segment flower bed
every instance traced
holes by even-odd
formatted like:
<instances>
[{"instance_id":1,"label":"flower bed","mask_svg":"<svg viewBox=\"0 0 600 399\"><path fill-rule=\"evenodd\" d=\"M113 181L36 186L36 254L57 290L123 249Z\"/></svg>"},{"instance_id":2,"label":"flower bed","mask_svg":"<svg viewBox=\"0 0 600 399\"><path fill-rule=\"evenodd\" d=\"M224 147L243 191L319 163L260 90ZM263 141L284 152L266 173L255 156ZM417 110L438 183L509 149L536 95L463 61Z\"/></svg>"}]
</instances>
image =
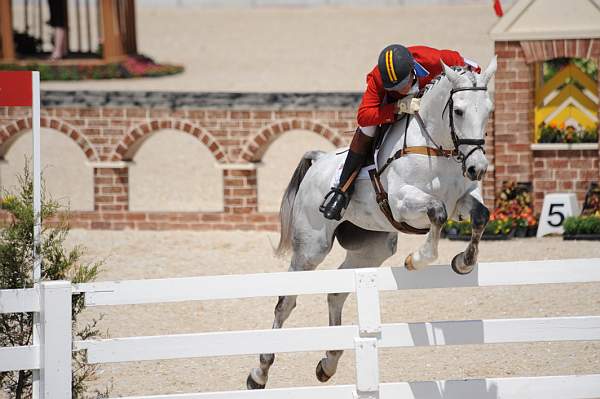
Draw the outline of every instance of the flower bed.
<instances>
[{"instance_id":1,"label":"flower bed","mask_svg":"<svg viewBox=\"0 0 600 399\"><path fill-rule=\"evenodd\" d=\"M572 126L565 126L563 122L560 126L554 123L547 125L543 123L539 126L540 137L539 137L538 143L598 143L598 126L585 129L579 129L579 130Z\"/></svg>"},{"instance_id":2,"label":"flower bed","mask_svg":"<svg viewBox=\"0 0 600 399\"><path fill-rule=\"evenodd\" d=\"M46 62L33 62L26 64L0 64L0 70L35 70L39 71L41 80L59 80L63 81L70 80L104 79L122 79L140 77L156 77L177 74L183 72L183 66L167 64L157 64L151 58L141 55L134 55L121 62L106 64L93 64L89 63L81 64L66 64Z\"/></svg>"},{"instance_id":3,"label":"flower bed","mask_svg":"<svg viewBox=\"0 0 600 399\"><path fill-rule=\"evenodd\" d=\"M537 218L534 216L531 204L531 196L529 192L529 187L511 182L505 182L499 194L494 211L491 213L489 222L486 226L481 240L505 240L514 237L532 237L536 235L537 227ZM443 232L444 236L451 240L463 240L467 241L471 239L471 225L470 221L448 221L443 228Z\"/></svg>"},{"instance_id":4,"label":"flower bed","mask_svg":"<svg viewBox=\"0 0 600 399\"><path fill-rule=\"evenodd\" d=\"M495 220L488 222L481 239L484 240L506 240L512 238L514 235L513 220ZM445 237L452 240L470 241L472 229L471 228L471 222L467 220L465 221L448 221L443 229Z\"/></svg>"}]
</instances>

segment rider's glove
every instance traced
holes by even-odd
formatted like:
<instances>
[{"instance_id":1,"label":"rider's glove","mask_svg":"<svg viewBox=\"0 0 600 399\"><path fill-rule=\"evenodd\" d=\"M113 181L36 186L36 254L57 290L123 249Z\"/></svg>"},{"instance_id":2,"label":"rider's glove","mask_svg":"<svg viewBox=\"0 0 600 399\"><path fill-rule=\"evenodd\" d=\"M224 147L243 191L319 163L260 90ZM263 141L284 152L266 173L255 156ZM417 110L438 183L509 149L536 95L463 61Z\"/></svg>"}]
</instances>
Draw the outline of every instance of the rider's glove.
<instances>
[{"instance_id":1,"label":"rider's glove","mask_svg":"<svg viewBox=\"0 0 600 399\"><path fill-rule=\"evenodd\" d=\"M420 99L412 97L406 97L397 101L397 112L400 113L414 114L416 112L420 109Z\"/></svg>"}]
</instances>

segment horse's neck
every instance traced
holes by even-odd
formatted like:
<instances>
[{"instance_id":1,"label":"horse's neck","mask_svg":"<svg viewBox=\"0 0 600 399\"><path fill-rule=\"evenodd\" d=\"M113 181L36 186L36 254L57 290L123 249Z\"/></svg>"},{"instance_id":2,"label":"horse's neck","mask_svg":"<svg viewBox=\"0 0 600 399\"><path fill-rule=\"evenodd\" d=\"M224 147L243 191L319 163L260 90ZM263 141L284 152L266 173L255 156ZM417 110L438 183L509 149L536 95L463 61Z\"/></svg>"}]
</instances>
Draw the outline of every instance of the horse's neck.
<instances>
[{"instance_id":1,"label":"horse's neck","mask_svg":"<svg viewBox=\"0 0 600 399\"><path fill-rule=\"evenodd\" d=\"M429 134L436 144L441 146L445 149L453 149L453 144L451 139L447 116L449 110L445 111L444 115L447 119L443 119L442 114L452 86L450 82L444 77L439 81L421 98L421 107L419 113L423 120ZM408 128L406 128L406 117L392 126L383 144L378 158L380 164L404 146L404 134L407 133L406 143L408 147L419 146L434 146L421 129L415 117L411 115Z\"/></svg>"}]
</instances>

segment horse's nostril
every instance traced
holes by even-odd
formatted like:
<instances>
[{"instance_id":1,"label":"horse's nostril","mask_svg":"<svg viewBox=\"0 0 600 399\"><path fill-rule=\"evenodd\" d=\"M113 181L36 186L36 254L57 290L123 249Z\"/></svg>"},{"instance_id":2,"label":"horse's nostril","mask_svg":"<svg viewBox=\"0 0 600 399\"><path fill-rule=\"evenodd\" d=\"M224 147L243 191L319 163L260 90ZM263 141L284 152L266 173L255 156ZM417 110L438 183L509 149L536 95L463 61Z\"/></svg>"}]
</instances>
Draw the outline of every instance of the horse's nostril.
<instances>
[{"instance_id":1,"label":"horse's nostril","mask_svg":"<svg viewBox=\"0 0 600 399\"><path fill-rule=\"evenodd\" d=\"M467 171L468 175L474 177L476 174L476 170L474 166L469 166L471 167L468 167Z\"/></svg>"}]
</instances>

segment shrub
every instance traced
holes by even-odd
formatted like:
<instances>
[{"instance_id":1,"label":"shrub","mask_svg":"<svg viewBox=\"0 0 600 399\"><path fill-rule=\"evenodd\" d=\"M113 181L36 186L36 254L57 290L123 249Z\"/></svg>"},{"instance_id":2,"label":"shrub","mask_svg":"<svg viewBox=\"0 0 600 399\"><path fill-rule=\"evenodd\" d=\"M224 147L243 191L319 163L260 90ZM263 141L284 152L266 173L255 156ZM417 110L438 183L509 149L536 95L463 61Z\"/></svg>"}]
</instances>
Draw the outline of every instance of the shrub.
<instances>
[{"instance_id":1,"label":"shrub","mask_svg":"<svg viewBox=\"0 0 600 399\"><path fill-rule=\"evenodd\" d=\"M0 206L9 216L9 220L0 232L0 289L16 289L32 287L33 239L34 214L33 209L33 186L31 176L27 167L19 178L19 189L14 193L3 192ZM69 229L66 219L56 217L61 210L59 205L42 194L42 220L54 219L51 226L47 224L42 227L40 252L43 267L42 280L70 280L74 283L88 282L94 279L98 273L101 262L87 264L81 260L85 250L79 246L69 250L65 249L65 242ZM33 313L0 314L0 346L27 346L32 344L33 320ZM32 398L32 373L29 369L16 372L0 372L0 388L12 398L19 399ZM87 398L91 395L86 393L87 383L95 378L98 366L87 364L83 352L74 352L73 357L73 369L72 384L73 398ZM74 295L72 301L72 315L74 338L82 340L102 336L97 326L98 319L93 319L89 324L77 326L77 318L84 308L83 295ZM107 397L108 389L104 393L97 392L91 397Z\"/></svg>"},{"instance_id":2,"label":"shrub","mask_svg":"<svg viewBox=\"0 0 600 399\"><path fill-rule=\"evenodd\" d=\"M596 216L573 216L566 219L563 226L565 235L592 234L600 234L600 217Z\"/></svg>"}]
</instances>

